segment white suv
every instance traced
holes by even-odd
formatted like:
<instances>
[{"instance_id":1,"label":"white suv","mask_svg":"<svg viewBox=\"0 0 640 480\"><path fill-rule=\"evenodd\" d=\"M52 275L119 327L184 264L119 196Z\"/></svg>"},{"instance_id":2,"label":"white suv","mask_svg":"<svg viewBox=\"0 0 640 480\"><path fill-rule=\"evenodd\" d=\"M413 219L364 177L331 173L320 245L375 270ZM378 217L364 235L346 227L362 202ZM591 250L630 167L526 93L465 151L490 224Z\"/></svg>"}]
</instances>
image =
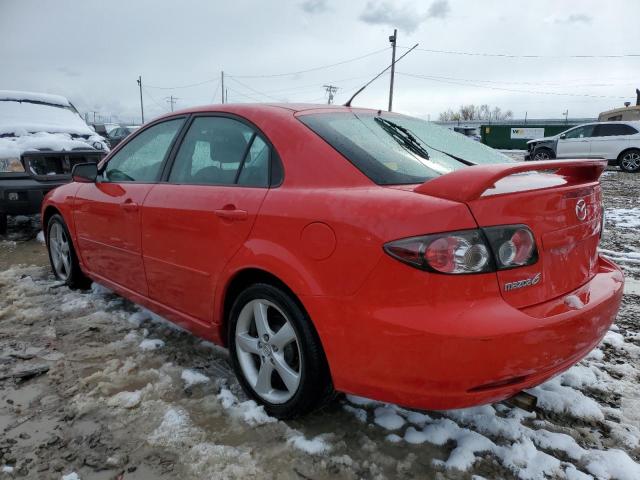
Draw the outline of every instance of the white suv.
<instances>
[{"instance_id":1,"label":"white suv","mask_svg":"<svg viewBox=\"0 0 640 480\"><path fill-rule=\"evenodd\" d=\"M621 169L627 172L640 172L640 121L609 121L584 124L567 130L555 136L531 140L527 142L528 150L525 160L538 160L578 158L606 158L610 164L619 165Z\"/></svg>"}]
</instances>

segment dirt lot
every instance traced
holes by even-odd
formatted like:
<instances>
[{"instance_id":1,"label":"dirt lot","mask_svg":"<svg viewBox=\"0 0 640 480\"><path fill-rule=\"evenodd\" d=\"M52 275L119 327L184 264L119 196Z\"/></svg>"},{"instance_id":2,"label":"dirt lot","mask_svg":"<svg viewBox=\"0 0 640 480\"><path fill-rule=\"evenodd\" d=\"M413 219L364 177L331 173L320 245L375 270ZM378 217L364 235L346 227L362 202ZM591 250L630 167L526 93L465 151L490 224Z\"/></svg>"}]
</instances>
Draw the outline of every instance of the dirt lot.
<instances>
[{"instance_id":1,"label":"dirt lot","mask_svg":"<svg viewBox=\"0 0 640 480\"><path fill-rule=\"evenodd\" d=\"M532 390L539 398L541 412L532 414L500 404L456 411L419 413L350 396L305 419L287 422L276 421L243 396L229 368L225 351L169 326L159 318L97 285L89 292L73 292L55 282L50 274L44 247L36 238L39 228L36 219L20 218L11 222L9 234L0 241L0 478L63 479L190 479L217 478L337 479L376 478L424 479L437 478L640 478L640 228L639 175L628 175L612 170L604 175L607 216L603 253L619 262L628 277L622 311L601 345L574 369Z\"/></svg>"}]
</instances>

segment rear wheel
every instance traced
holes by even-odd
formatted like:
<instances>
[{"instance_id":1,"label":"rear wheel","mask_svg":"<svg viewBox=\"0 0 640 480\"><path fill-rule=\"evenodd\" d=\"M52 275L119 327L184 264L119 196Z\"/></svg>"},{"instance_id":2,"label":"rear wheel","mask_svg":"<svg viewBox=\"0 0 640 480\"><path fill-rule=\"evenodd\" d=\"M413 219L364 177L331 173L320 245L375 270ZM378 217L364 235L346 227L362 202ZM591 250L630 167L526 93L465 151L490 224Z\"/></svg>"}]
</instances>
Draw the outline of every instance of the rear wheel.
<instances>
[{"instance_id":1,"label":"rear wheel","mask_svg":"<svg viewBox=\"0 0 640 480\"><path fill-rule=\"evenodd\" d=\"M619 163L621 170L630 173L635 173L640 171L640 150L636 149L632 149L624 152L620 155L619 159Z\"/></svg>"},{"instance_id":2,"label":"rear wheel","mask_svg":"<svg viewBox=\"0 0 640 480\"><path fill-rule=\"evenodd\" d=\"M268 284L255 284L241 293L231 309L228 342L233 367L241 385L248 395L263 405L269 414L279 418L288 418L307 413L321 406L332 398L333 390L327 365L321 345L307 315L287 292Z\"/></svg>"},{"instance_id":3,"label":"rear wheel","mask_svg":"<svg viewBox=\"0 0 640 480\"><path fill-rule=\"evenodd\" d=\"M71 240L71 237L63 219L59 214L55 214L49 220L47 227L47 246L49 257L53 272L56 278L75 290L76 288L87 289L91 284L91 280L84 275L80 268L77 256Z\"/></svg>"},{"instance_id":4,"label":"rear wheel","mask_svg":"<svg viewBox=\"0 0 640 480\"><path fill-rule=\"evenodd\" d=\"M540 161L545 160L555 159L555 155L553 151L547 148L540 148L535 150L532 156L532 159Z\"/></svg>"},{"instance_id":5,"label":"rear wheel","mask_svg":"<svg viewBox=\"0 0 640 480\"><path fill-rule=\"evenodd\" d=\"M7 215L4 213L0 213L0 234L5 234L7 231L7 226L8 222Z\"/></svg>"}]
</instances>

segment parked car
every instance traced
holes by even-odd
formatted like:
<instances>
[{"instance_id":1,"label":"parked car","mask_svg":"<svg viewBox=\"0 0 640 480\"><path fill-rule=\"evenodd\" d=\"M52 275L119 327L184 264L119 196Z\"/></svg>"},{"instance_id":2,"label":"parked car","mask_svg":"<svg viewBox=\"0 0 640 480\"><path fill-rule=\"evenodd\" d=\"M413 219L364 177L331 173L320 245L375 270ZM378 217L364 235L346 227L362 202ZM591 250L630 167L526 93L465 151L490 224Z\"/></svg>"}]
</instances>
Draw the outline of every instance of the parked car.
<instances>
[{"instance_id":1,"label":"parked car","mask_svg":"<svg viewBox=\"0 0 640 480\"><path fill-rule=\"evenodd\" d=\"M98 162L109 149L105 140L88 127L75 108L67 99L61 96L17 91L0 91L0 233L4 233L7 227L7 215L33 214L39 212L42 199L47 192L71 180L71 168L77 163Z\"/></svg>"},{"instance_id":2,"label":"parked car","mask_svg":"<svg viewBox=\"0 0 640 480\"><path fill-rule=\"evenodd\" d=\"M209 106L172 113L143 126L98 165L75 165L74 183L52 191L43 203L42 220L54 275L71 287L85 287L94 280L207 339L228 347L232 364L244 390L273 416L288 417L318 408L340 391L420 409L448 409L504 400L573 366L601 341L618 312L624 281L620 269L598 254L603 210L599 177L607 164L602 160L519 163L486 146L429 122L387 112L343 107L244 105Z\"/></svg>"},{"instance_id":3,"label":"parked car","mask_svg":"<svg viewBox=\"0 0 640 480\"><path fill-rule=\"evenodd\" d=\"M125 138L140 127L138 126L120 126L110 131L108 135L108 139L110 144L110 147L113 148L121 142Z\"/></svg>"},{"instance_id":4,"label":"parked car","mask_svg":"<svg viewBox=\"0 0 640 480\"><path fill-rule=\"evenodd\" d=\"M621 169L627 172L640 172L640 122L631 121L619 122L608 121L584 124L567 130L554 136L531 140L527 142L528 152L525 156L525 160L543 160L569 158L603 158L608 160L611 165L619 165Z\"/></svg>"}]
</instances>

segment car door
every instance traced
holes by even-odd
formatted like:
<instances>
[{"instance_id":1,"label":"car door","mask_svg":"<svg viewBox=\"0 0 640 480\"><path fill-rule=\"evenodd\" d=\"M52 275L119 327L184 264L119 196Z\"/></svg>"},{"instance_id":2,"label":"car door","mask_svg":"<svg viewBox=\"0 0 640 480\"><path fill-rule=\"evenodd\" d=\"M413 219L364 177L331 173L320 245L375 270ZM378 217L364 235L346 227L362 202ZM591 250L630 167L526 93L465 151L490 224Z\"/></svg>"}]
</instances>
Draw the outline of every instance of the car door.
<instances>
[{"instance_id":1,"label":"car door","mask_svg":"<svg viewBox=\"0 0 640 480\"><path fill-rule=\"evenodd\" d=\"M113 155L103 167L96 182L82 185L79 189L75 201L74 217L80 254L87 269L92 273L142 295L147 295L147 284L142 259L140 217L140 207L155 182L159 181L164 163L172 144L184 122L184 117L156 123L142 131Z\"/></svg>"},{"instance_id":2,"label":"car door","mask_svg":"<svg viewBox=\"0 0 640 480\"><path fill-rule=\"evenodd\" d=\"M562 134L558 140L556 151L556 158L577 158L591 155L591 145L590 143L594 128L594 124L588 124L577 127Z\"/></svg>"},{"instance_id":3,"label":"car door","mask_svg":"<svg viewBox=\"0 0 640 480\"><path fill-rule=\"evenodd\" d=\"M636 129L626 124L610 123L603 123L596 126L592 142L592 155L600 156L610 160L616 159L620 153L629 146L630 140L630 136L638 133Z\"/></svg>"},{"instance_id":4,"label":"car door","mask_svg":"<svg viewBox=\"0 0 640 480\"><path fill-rule=\"evenodd\" d=\"M176 153L166 181L155 186L145 200L142 208L143 256L148 282L150 298L189 316L191 320L210 326L213 317L214 292L221 271L249 234L269 186L270 159L272 150L264 138L252 127L238 119L221 116L195 116L192 121Z\"/></svg>"}]
</instances>

